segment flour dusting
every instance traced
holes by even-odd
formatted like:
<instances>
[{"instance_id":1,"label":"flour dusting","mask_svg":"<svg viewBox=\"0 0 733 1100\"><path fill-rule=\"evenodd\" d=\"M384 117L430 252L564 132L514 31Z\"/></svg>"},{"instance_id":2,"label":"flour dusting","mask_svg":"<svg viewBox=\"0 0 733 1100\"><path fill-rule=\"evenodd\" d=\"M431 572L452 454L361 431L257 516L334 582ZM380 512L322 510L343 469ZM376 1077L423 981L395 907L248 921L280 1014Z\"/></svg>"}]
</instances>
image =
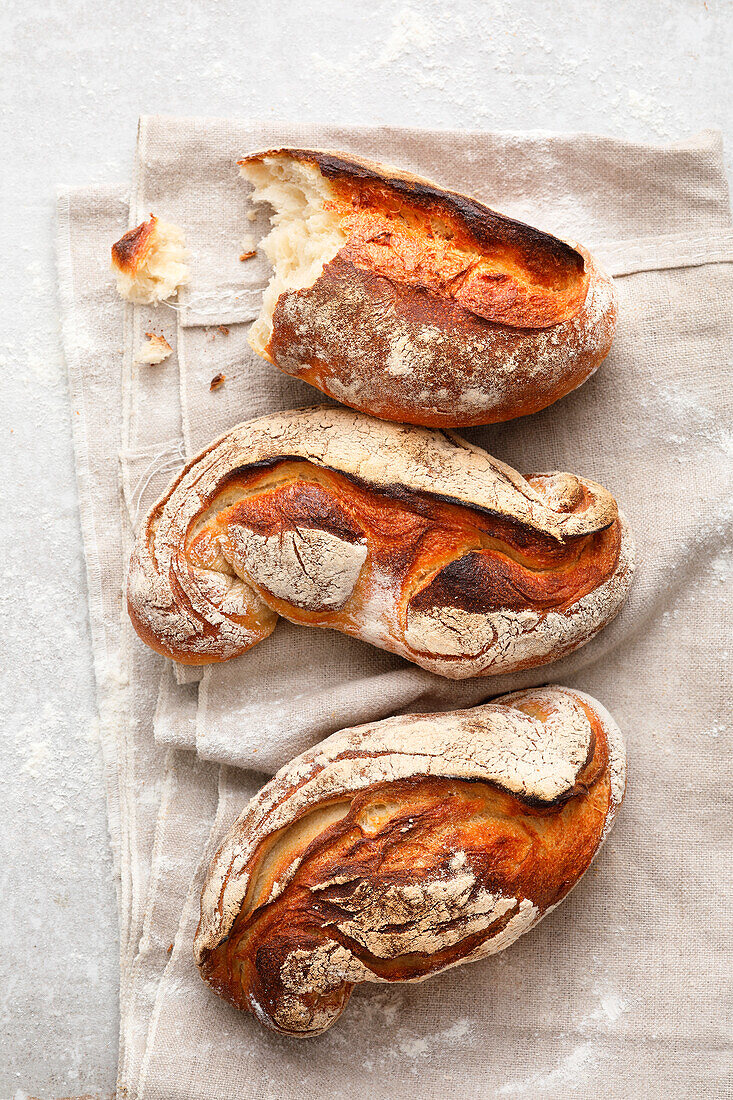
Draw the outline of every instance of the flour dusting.
<instances>
[{"instance_id":1,"label":"flour dusting","mask_svg":"<svg viewBox=\"0 0 733 1100\"><path fill-rule=\"evenodd\" d=\"M535 1097L553 1089L560 1088L574 1090L587 1084L593 1060L593 1046L590 1041L576 1046L570 1053L561 1058L555 1067L548 1072L537 1072L526 1077L505 1083L496 1090L498 1096L528 1096Z\"/></svg>"}]
</instances>

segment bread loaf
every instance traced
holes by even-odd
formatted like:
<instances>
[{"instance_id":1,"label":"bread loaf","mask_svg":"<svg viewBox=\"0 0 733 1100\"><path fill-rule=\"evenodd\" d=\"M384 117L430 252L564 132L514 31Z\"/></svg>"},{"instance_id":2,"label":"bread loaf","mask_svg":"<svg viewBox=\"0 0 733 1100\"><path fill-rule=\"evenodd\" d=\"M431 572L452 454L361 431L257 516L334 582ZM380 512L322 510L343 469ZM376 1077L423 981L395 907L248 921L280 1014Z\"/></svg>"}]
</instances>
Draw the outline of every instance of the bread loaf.
<instances>
[{"instance_id":1,"label":"bread loaf","mask_svg":"<svg viewBox=\"0 0 733 1100\"><path fill-rule=\"evenodd\" d=\"M128 605L134 627L148 645L182 663L204 663L236 657L272 633L279 615L299 624L334 628L401 655L427 669L453 679L506 672L549 662L585 643L617 613L631 584L634 548L613 496L596 483L565 473L545 473L526 478L456 436L420 428L393 425L345 409L315 408L278 413L237 426L191 462L141 526L129 570Z\"/></svg>"},{"instance_id":2,"label":"bread loaf","mask_svg":"<svg viewBox=\"0 0 733 1100\"><path fill-rule=\"evenodd\" d=\"M583 383L607 355L613 339L617 310L612 282L585 249L503 216L470 198L438 187L421 178L340 154L297 149L280 149L251 155L241 162L241 171L254 186L253 199L273 206L273 228L262 245L275 270L249 338L254 350L286 373L299 377L345 404L385 419L438 427L482 424L505 420L542 409Z\"/></svg>"},{"instance_id":3,"label":"bread loaf","mask_svg":"<svg viewBox=\"0 0 733 1100\"><path fill-rule=\"evenodd\" d=\"M545 687L503 696L484 706L452 713L397 717L337 733L285 766L255 797L231 829L213 861L204 885L194 952L203 977L220 996L279 1032L299 1037L314 1036L332 1025L344 1009L354 985L360 982L417 982L448 968L504 950L560 902L588 868L610 828L624 795L625 749L618 728L603 707L587 695L561 687Z\"/></svg>"}]
</instances>

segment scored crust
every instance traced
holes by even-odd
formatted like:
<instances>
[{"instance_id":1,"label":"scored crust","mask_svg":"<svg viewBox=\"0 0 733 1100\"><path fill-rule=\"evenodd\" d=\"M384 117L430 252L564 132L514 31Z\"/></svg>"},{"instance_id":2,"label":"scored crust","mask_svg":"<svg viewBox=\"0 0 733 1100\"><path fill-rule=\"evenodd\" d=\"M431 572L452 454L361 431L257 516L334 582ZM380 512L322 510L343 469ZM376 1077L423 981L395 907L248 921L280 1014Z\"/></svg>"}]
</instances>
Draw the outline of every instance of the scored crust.
<instances>
[{"instance_id":1,"label":"scored crust","mask_svg":"<svg viewBox=\"0 0 733 1100\"><path fill-rule=\"evenodd\" d=\"M301 378L344 403L385 419L442 427L496 422L542 409L582 383L607 355L613 338L617 308L612 282L585 249L502 215L471 198L441 188L416 176L337 153L296 149L281 149L252 154L239 163L243 175L254 185L253 200L273 206L273 229L261 244L275 270L250 336L252 348L284 371Z\"/></svg>"},{"instance_id":2,"label":"scored crust","mask_svg":"<svg viewBox=\"0 0 733 1100\"><path fill-rule=\"evenodd\" d=\"M620 610L633 573L633 546L612 495L596 483L567 474L536 475L530 482L480 449L452 435L378 421L346 409L314 408L270 415L236 427L191 462L146 519L139 533L128 576L128 605L133 624L146 643L176 660L192 663L225 660L244 652L273 631L279 614L297 623L338 629L402 655L425 668L453 678L494 674L554 660L587 641Z\"/></svg>"},{"instance_id":3,"label":"scored crust","mask_svg":"<svg viewBox=\"0 0 733 1100\"><path fill-rule=\"evenodd\" d=\"M212 862L204 885L193 953L205 979L227 1000L256 1014L268 1026L300 1037L316 1034L332 1024L344 1008L353 984L362 981L420 981L440 970L501 951L561 901L586 870L609 831L624 795L625 751L620 732L607 711L587 694L551 686L514 693L473 709L443 714L401 716L339 732L286 765L256 796L230 830Z\"/></svg>"}]
</instances>

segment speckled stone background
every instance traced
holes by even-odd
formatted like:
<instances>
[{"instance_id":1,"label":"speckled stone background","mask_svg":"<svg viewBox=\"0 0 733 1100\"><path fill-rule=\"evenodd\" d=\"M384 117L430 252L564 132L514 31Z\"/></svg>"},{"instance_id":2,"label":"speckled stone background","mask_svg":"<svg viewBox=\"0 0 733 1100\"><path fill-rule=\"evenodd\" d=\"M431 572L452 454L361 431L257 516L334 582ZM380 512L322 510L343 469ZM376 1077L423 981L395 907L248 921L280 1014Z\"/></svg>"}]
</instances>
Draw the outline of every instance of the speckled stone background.
<instances>
[{"instance_id":1,"label":"speckled stone background","mask_svg":"<svg viewBox=\"0 0 733 1100\"><path fill-rule=\"evenodd\" d=\"M29 1094L47 1099L81 1093L109 1096L114 1087L117 1046L117 966L116 913L106 828L70 429L71 409L59 350L52 233L56 187L119 181L129 178L138 114L237 115L334 122L509 129L590 130L661 143L719 124L730 142L732 4L713 0L618 0L562 4L539 0L513 5L493 0L411 0L403 3L294 0L127 3L116 7L88 0L4 0L0 17L3 251L0 275L4 316L0 341L2 472L2 695L6 717L0 771L0 1097Z\"/></svg>"}]
</instances>

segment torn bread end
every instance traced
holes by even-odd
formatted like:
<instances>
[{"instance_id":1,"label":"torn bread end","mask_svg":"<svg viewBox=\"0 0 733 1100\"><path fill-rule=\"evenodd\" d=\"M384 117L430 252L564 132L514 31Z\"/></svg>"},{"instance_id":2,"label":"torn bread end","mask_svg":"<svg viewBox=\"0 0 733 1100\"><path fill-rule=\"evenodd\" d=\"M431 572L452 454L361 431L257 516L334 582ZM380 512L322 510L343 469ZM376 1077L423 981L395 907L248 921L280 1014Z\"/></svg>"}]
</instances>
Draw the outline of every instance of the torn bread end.
<instances>
[{"instance_id":1,"label":"torn bread end","mask_svg":"<svg viewBox=\"0 0 733 1100\"><path fill-rule=\"evenodd\" d=\"M277 300L284 291L302 289L314 283L326 265L346 243L346 236L340 226L340 217L333 205L334 196L330 185L315 165L281 157L265 156L260 160L243 163L240 167L241 173L254 186L251 201L268 203L274 209L271 218L272 229L260 245L273 267L273 274L263 296L261 312L249 331L248 340L255 353L262 355L272 336L272 316Z\"/></svg>"},{"instance_id":2,"label":"torn bread end","mask_svg":"<svg viewBox=\"0 0 733 1100\"><path fill-rule=\"evenodd\" d=\"M147 342L139 352L135 359L135 363L142 364L156 365L162 362L172 354L172 348L164 336L149 332L145 334L147 338Z\"/></svg>"},{"instance_id":3,"label":"torn bread end","mask_svg":"<svg viewBox=\"0 0 733 1100\"><path fill-rule=\"evenodd\" d=\"M123 298L138 304L153 304L172 297L180 287L189 281L190 273L188 265L189 253L185 246L183 231L175 225L161 221L151 213L150 219L130 231L112 246L112 267L116 274L118 291Z\"/></svg>"}]
</instances>

